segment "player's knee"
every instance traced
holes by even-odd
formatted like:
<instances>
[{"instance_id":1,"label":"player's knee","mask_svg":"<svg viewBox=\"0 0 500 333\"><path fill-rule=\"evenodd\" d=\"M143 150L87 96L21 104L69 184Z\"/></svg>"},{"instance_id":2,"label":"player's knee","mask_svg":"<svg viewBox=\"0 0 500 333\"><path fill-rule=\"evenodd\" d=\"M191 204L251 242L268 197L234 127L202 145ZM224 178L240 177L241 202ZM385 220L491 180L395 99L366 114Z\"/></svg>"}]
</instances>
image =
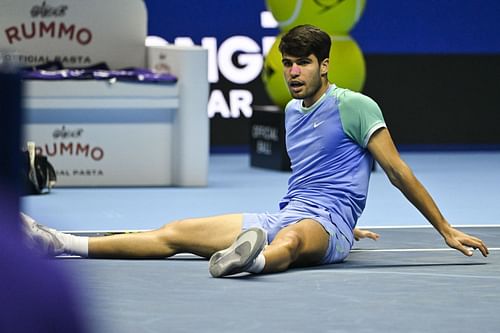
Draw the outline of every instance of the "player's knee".
<instances>
[{"instance_id":1,"label":"player's knee","mask_svg":"<svg viewBox=\"0 0 500 333\"><path fill-rule=\"evenodd\" d=\"M180 225L179 221L174 221L169 223L165 224L157 230L157 236L159 240L165 244L171 245L175 245L176 243L178 238L182 231L180 230L182 226Z\"/></svg>"},{"instance_id":2,"label":"player's knee","mask_svg":"<svg viewBox=\"0 0 500 333\"><path fill-rule=\"evenodd\" d=\"M289 257L289 263L293 263L297 258L300 251L301 243L302 245L302 240L301 236L298 232L294 231L288 231L280 237L278 243L287 253Z\"/></svg>"}]
</instances>

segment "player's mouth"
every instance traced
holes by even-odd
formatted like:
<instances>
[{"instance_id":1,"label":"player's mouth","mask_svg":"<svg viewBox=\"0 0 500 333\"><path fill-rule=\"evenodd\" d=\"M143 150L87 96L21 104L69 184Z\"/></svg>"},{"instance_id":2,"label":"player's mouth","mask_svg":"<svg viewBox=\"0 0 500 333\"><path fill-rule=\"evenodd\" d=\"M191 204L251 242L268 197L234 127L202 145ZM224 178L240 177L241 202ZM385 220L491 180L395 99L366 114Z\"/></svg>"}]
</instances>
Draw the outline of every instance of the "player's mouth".
<instances>
[{"instance_id":1,"label":"player's mouth","mask_svg":"<svg viewBox=\"0 0 500 333\"><path fill-rule=\"evenodd\" d=\"M299 81L293 80L288 83L289 88L293 93L297 93L301 90L304 85L305 84L301 81Z\"/></svg>"}]
</instances>

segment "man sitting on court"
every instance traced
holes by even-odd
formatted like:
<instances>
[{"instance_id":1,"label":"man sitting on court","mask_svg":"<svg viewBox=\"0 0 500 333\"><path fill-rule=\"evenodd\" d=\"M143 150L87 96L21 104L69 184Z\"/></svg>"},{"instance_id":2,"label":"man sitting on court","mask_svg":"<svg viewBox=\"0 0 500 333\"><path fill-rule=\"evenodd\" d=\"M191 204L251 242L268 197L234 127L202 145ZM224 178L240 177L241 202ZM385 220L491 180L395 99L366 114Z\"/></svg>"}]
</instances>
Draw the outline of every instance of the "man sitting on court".
<instances>
[{"instance_id":1,"label":"man sitting on court","mask_svg":"<svg viewBox=\"0 0 500 333\"><path fill-rule=\"evenodd\" d=\"M259 273L281 272L291 267L338 263L346 259L355 239L364 237L377 238L376 233L355 229L356 223L365 206L371 169L375 158L391 181L423 215L443 237L446 244L468 256L472 255L471 248L477 248L486 257L489 251L481 240L453 228L443 216L428 192L401 158L392 140L378 105L369 97L330 84L327 79L331 41L330 36L312 25L296 26L283 36L280 45L285 78L293 99L286 107L286 143L292 166L287 192L279 205L279 212L272 214L233 214L171 222L156 230L139 233L115 235L104 237L79 237L65 234L40 225L27 216L21 215L28 236L52 255L67 253L96 258L141 258L164 257L187 252L209 258L209 270L212 276L221 277L242 272Z\"/></svg>"}]
</instances>

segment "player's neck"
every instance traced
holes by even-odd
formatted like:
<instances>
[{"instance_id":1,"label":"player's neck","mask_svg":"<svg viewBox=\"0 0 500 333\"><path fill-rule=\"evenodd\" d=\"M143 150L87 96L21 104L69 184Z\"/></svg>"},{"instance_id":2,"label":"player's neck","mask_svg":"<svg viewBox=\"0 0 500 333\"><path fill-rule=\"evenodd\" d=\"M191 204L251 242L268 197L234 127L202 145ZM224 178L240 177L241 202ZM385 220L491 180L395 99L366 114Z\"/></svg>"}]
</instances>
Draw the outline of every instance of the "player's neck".
<instances>
[{"instance_id":1,"label":"player's neck","mask_svg":"<svg viewBox=\"0 0 500 333\"><path fill-rule=\"evenodd\" d=\"M329 88L330 86L329 82L325 80L320 87L316 92L314 95L309 98L303 100L302 103L303 107L307 108L310 107L320 99L325 93Z\"/></svg>"}]
</instances>

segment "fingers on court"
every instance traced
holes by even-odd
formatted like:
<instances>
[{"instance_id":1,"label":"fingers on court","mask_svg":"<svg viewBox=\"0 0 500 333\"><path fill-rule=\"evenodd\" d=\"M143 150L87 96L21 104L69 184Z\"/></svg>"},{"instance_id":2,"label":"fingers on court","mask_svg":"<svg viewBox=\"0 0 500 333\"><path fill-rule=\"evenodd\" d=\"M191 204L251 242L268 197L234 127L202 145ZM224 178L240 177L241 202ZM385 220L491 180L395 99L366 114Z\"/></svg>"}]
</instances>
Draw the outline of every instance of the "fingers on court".
<instances>
[{"instance_id":1,"label":"fingers on court","mask_svg":"<svg viewBox=\"0 0 500 333\"><path fill-rule=\"evenodd\" d=\"M473 253L472 249L467 247L460 244L460 245L455 247L455 249L459 250L461 252L465 255L468 256L472 256L473 254Z\"/></svg>"},{"instance_id":2,"label":"fingers on court","mask_svg":"<svg viewBox=\"0 0 500 333\"><path fill-rule=\"evenodd\" d=\"M484 243L484 242L479 239L475 238L476 237L471 237L471 238L463 242L463 244L474 249L479 249L483 256L486 257L488 256L489 252L487 247Z\"/></svg>"},{"instance_id":3,"label":"fingers on court","mask_svg":"<svg viewBox=\"0 0 500 333\"><path fill-rule=\"evenodd\" d=\"M486 257L488 256L489 252L489 251L486 245L481 241L479 241L477 246L473 247L479 249L483 256Z\"/></svg>"},{"instance_id":4,"label":"fingers on court","mask_svg":"<svg viewBox=\"0 0 500 333\"><path fill-rule=\"evenodd\" d=\"M376 241L377 240L380 238L380 235L374 232L370 231L362 231L362 235L360 236L354 236L355 240L358 241L362 238L369 238Z\"/></svg>"}]
</instances>

